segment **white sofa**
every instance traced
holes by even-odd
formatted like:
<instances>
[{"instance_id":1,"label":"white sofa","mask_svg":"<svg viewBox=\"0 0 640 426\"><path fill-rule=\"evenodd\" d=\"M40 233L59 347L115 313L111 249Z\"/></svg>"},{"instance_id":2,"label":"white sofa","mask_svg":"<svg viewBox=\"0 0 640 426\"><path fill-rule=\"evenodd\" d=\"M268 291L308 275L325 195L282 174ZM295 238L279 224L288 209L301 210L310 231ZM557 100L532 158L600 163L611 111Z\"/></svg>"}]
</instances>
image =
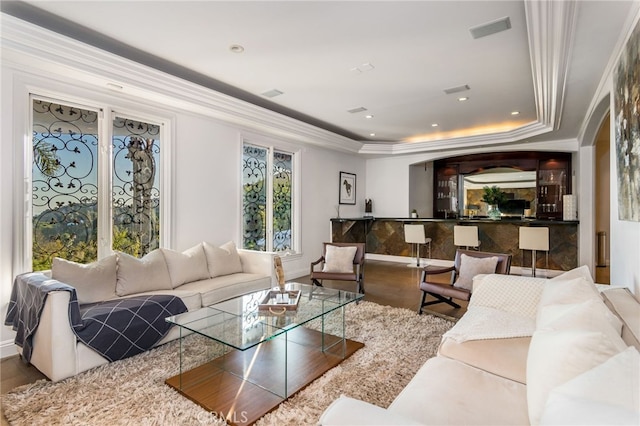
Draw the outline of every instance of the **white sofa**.
<instances>
[{"instance_id":1,"label":"white sofa","mask_svg":"<svg viewBox=\"0 0 640 426\"><path fill-rule=\"evenodd\" d=\"M80 304L136 295L163 294L178 296L191 311L240 295L274 286L276 282L274 271L274 253L243 250L236 250L235 245L231 242L219 247L215 247L203 242L181 253L165 249L156 250L139 260L125 254L119 253L90 265L81 265L55 258L51 271L47 271L53 278L75 287ZM55 291L48 294L42 313L39 325L33 337L33 350L30 363L53 381L58 381L109 362L97 352L78 340L71 327L69 317L69 302L71 293L67 291ZM179 337L180 331L174 326L156 346L166 343Z\"/></svg>"},{"instance_id":2,"label":"white sofa","mask_svg":"<svg viewBox=\"0 0 640 426\"><path fill-rule=\"evenodd\" d=\"M626 288L593 285L586 266L549 280L501 275L489 275L474 282L474 291L467 312L443 338L437 356L428 360L387 409L342 395L328 407L319 420L320 425L529 425L640 424L640 303Z\"/></svg>"}]
</instances>

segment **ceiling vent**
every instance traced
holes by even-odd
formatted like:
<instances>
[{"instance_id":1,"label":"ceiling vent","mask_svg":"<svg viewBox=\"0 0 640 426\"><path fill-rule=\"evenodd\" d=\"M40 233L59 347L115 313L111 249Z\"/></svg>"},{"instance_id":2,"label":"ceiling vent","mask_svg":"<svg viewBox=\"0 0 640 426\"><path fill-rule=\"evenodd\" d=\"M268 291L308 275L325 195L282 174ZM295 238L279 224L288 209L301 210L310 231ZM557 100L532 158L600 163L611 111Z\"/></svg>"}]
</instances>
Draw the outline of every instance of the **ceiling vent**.
<instances>
[{"instance_id":1,"label":"ceiling vent","mask_svg":"<svg viewBox=\"0 0 640 426\"><path fill-rule=\"evenodd\" d=\"M470 90L470 89L469 85L465 85L467 84L463 85L446 89L444 89L444 92L447 94L452 94L461 92L465 91Z\"/></svg>"},{"instance_id":2,"label":"ceiling vent","mask_svg":"<svg viewBox=\"0 0 640 426\"><path fill-rule=\"evenodd\" d=\"M283 94L283 92L276 89L272 89L262 93L263 96L270 98L272 98Z\"/></svg>"},{"instance_id":3,"label":"ceiling vent","mask_svg":"<svg viewBox=\"0 0 640 426\"><path fill-rule=\"evenodd\" d=\"M473 38L476 39L497 33L511 28L510 17L505 17L494 21L474 27L469 30Z\"/></svg>"},{"instance_id":4,"label":"ceiling vent","mask_svg":"<svg viewBox=\"0 0 640 426\"><path fill-rule=\"evenodd\" d=\"M362 112L368 110L364 107L355 107L357 108L348 109L347 112L352 113L352 114Z\"/></svg>"}]
</instances>

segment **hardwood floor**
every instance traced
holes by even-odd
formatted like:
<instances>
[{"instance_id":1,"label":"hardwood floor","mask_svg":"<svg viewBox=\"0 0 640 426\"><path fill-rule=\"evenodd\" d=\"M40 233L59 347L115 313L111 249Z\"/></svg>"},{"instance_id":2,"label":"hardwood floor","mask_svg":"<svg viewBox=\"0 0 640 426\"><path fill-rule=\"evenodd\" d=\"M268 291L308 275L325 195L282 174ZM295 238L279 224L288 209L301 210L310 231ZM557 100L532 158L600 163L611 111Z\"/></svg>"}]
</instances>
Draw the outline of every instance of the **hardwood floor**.
<instances>
[{"instance_id":1,"label":"hardwood floor","mask_svg":"<svg viewBox=\"0 0 640 426\"><path fill-rule=\"evenodd\" d=\"M388 306L407 308L417 312L417 308L421 297L421 293L418 287L418 281L420 277L420 270L416 268L411 268L403 264L379 261L367 261L365 272L365 300ZM16 387L37 381L46 377L32 366L24 364L17 355L0 360L0 368L1 394L5 394ZM455 309L445 304L429 305L428 310L437 314L459 318L466 311L466 302L461 302L462 308ZM325 280L324 285L328 287L353 291L355 287L354 283ZM307 275L291 281L305 283L311 283ZM8 425L2 408L1 426Z\"/></svg>"}]
</instances>

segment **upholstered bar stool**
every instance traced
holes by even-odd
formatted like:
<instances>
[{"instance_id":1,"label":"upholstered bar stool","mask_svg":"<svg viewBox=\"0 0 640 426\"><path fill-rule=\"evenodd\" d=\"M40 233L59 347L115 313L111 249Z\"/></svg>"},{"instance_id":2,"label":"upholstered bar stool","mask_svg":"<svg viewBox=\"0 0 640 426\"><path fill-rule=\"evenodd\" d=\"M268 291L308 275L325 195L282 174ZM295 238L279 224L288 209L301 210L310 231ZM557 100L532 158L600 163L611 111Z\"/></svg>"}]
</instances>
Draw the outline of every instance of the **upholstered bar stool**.
<instances>
[{"instance_id":1,"label":"upholstered bar stool","mask_svg":"<svg viewBox=\"0 0 640 426\"><path fill-rule=\"evenodd\" d=\"M423 245L427 245L428 249L428 258L431 258L431 243L432 239L425 236L424 225L410 224L404 224L405 242L414 245L414 250L416 253L416 263L411 263L406 266L412 267L416 267L421 268L422 266L420 263L420 247Z\"/></svg>"},{"instance_id":2,"label":"upholstered bar stool","mask_svg":"<svg viewBox=\"0 0 640 426\"><path fill-rule=\"evenodd\" d=\"M468 226L454 225L454 245L460 247L466 247L467 250L471 247L477 250L480 245L478 234L478 226Z\"/></svg>"},{"instance_id":3,"label":"upholstered bar stool","mask_svg":"<svg viewBox=\"0 0 640 426\"><path fill-rule=\"evenodd\" d=\"M536 277L536 255L537 251L546 251L546 269L548 270L549 233L549 227L519 227L519 248L522 250L532 250L532 276ZM523 265L524 263L524 253L523 255Z\"/></svg>"}]
</instances>

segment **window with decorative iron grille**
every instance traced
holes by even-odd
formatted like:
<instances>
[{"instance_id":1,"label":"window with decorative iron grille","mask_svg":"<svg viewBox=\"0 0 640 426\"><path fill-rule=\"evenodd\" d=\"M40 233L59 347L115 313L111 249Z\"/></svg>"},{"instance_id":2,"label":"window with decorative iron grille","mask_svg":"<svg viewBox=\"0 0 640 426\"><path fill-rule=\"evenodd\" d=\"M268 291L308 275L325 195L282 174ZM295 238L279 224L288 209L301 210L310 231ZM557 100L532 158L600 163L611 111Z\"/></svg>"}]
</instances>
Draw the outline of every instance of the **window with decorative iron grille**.
<instances>
[{"instance_id":1,"label":"window with decorative iron grille","mask_svg":"<svg viewBox=\"0 0 640 426\"><path fill-rule=\"evenodd\" d=\"M30 237L32 270L42 270L50 268L53 258L58 257L81 263L87 263L102 257L98 251L119 250L140 258L159 246L161 229L160 224L160 208L163 194L160 189L161 125L127 118L125 114L111 114L111 124L102 118L102 109L74 105L67 103L33 98L31 119L33 160L31 174L31 222ZM110 250L100 250L101 241ZM110 129L101 134L101 128Z\"/></svg>"},{"instance_id":2,"label":"window with decorative iron grille","mask_svg":"<svg viewBox=\"0 0 640 426\"><path fill-rule=\"evenodd\" d=\"M295 252L293 233L294 227L294 202L293 195L295 154L276 149L251 144L245 142L243 146L242 169L243 173L242 192L243 248L262 251Z\"/></svg>"}]
</instances>

